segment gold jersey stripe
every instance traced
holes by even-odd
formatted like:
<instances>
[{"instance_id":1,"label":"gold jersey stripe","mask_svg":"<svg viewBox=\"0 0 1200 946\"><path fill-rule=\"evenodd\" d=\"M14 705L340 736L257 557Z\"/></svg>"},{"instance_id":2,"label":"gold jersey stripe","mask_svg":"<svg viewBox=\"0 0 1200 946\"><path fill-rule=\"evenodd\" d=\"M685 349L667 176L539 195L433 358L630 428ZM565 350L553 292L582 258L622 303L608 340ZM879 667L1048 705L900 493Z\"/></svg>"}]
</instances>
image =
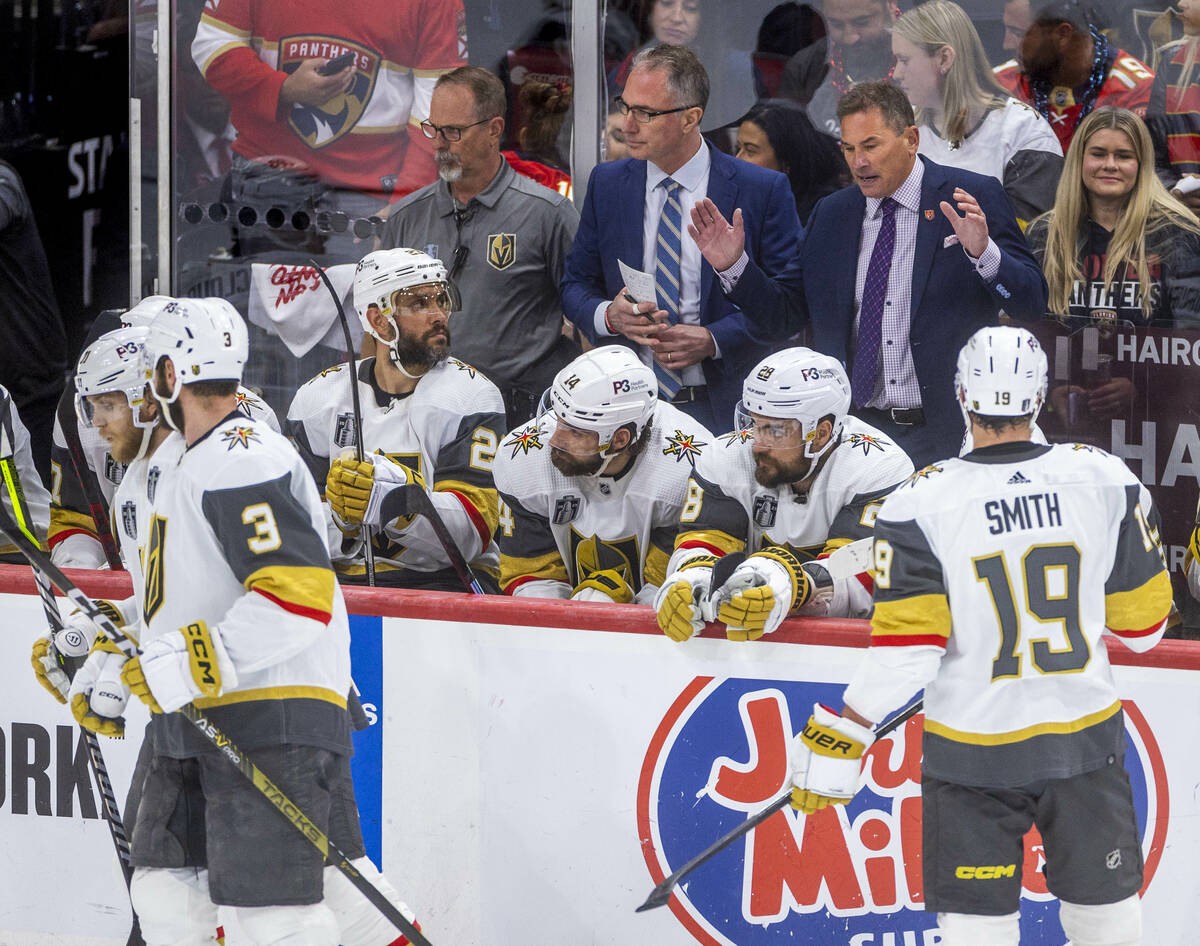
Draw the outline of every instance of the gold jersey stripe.
<instances>
[{"instance_id":1,"label":"gold jersey stripe","mask_svg":"<svg viewBox=\"0 0 1200 946\"><path fill-rule=\"evenodd\" d=\"M498 525L499 514L498 505L498 494L494 487L482 487L476 484L455 480L438 480L433 487L435 492L451 491L460 494L472 504L486 523L489 535L494 535Z\"/></svg>"},{"instance_id":2,"label":"gold jersey stripe","mask_svg":"<svg viewBox=\"0 0 1200 946\"><path fill-rule=\"evenodd\" d=\"M652 543L647 553L643 569L643 584L660 586L665 579L667 566L671 553Z\"/></svg>"},{"instance_id":3,"label":"gold jersey stripe","mask_svg":"<svg viewBox=\"0 0 1200 946\"><path fill-rule=\"evenodd\" d=\"M246 578L244 585L247 589L265 594L287 610L314 619L328 621L332 612L336 578L332 569L312 566L266 566L255 571Z\"/></svg>"},{"instance_id":4,"label":"gold jersey stripe","mask_svg":"<svg viewBox=\"0 0 1200 946\"><path fill-rule=\"evenodd\" d=\"M1167 572L1161 571L1139 587L1129 591L1107 594L1105 600L1106 626L1115 631L1137 631L1156 626L1168 615L1172 602L1172 588Z\"/></svg>"},{"instance_id":5,"label":"gold jersey stripe","mask_svg":"<svg viewBox=\"0 0 1200 946\"><path fill-rule=\"evenodd\" d=\"M502 589L506 589L511 582L524 578L569 582L567 570L558 549L543 555L526 558L500 554L500 582Z\"/></svg>"},{"instance_id":6,"label":"gold jersey stripe","mask_svg":"<svg viewBox=\"0 0 1200 946\"><path fill-rule=\"evenodd\" d=\"M989 746L1004 745L1024 741L1036 736L1050 734L1063 735L1076 733L1109 719L1121 710L1121 702L1118 700L1109 706L1099 711L1069 722L1055 722L1038 724L1013 731L991 734L971 733L954 729L926 718L925 723L925 731L956 742Z\"/></svg>"},{"instance_id":7,"label":"gold jersey stripe","mask_svg":"<svg viewBox=\"0 0 1200 946\"><path fill-rule=\"evenodd\" d=\"M50 511L49 536L52 541L62 532L73 531L83 531L95 538L97 530L95 522L90 515L62 507L52 505Z\"/></svg>"},{"instance_id":8,"label":"gold jersey stripe","mask_svg":"<svg viewBox=\"0 0 1200 946\"><path fill-rule=\"evenodd\" d=\"M699 531L683 532L677 535L675 542L676 549L687 543L699 543L719 549L725 554L745 550L746 542L721 531L709 530L707 531Z\"/></svg>"},{"instance_id":9,"label":"gold jersey stripe","mask_svg":"<svg viewBox=\"0 0 1200 946\"><path fill-rule=\"evenodd\" d=\"M341 694L323 687L298 685L276 687L268 687L237 691L219 696L196 699L193 704L199 708L233 705L246 702L264 700L310 699L331 703L344 709L346 705L346 694Z\"/></svg>"},{"instance_id":10,"label":"gold jersey stripe","mask_svg":"<svg viewBox=\"0 0 1200 946\"><path fill-rule=\"evenodd\" d=\"M893 601L876 601L871 621L872 637L904 636L911 637L935 635L948 640L951 632L951 616L947 597L942 594L925 594Z\"/></svg>"}]
</instances>

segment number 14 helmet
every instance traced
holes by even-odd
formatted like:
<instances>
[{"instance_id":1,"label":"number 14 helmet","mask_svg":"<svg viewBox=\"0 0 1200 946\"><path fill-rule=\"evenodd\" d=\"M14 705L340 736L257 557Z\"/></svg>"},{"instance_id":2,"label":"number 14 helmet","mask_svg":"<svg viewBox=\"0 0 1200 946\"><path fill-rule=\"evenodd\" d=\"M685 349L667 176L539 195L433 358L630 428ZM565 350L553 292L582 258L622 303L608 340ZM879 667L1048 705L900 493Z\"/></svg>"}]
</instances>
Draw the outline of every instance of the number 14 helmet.
<instances>
[{"instance_id":1,"label":"number 14 helmet","mask_svg":"<svg viewBox=\"0 0 1200 946\"><path fill-rule=\"evenodd\" d=\"M970 427L969 413L990 416L1020 417L1031 414L1031 423L1035 420L1044 402L1047 386L1047 360L1041 345L1027 329L1010 326L996 326L979 329L959 352L955 381L955 389L964 418Z\"/></svg>"}]
</instances>

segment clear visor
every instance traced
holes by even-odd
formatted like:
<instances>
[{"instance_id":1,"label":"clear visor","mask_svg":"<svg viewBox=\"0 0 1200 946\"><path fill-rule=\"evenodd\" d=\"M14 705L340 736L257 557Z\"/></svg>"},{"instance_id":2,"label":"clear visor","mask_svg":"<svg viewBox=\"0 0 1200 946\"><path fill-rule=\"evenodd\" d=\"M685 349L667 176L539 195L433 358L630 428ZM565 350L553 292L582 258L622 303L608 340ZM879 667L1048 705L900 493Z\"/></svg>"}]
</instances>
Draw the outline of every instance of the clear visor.
<instances>
[{"instance_id":1,"label":"clear visor","mask_svg":"<svg viewBox=\"0 0 1200 946\"><path fill-rule=\"evenodd\" d=\"M461 299L455 284L448 282L431 283L400 290L393 293L391 299L394 314L398 317L409 315L425 314L431 311L440 313L447 316L456 311L461 311Z\"/></svg>"},{"instance_id":2,"label":"clear visor","mask_svg":"<svg viewBox=\"0 0 1200 946\"><path fill-rule=\"evenodd\" d=\"M760 447L775 451L786 450L805 451L806 440L801 422L793 418L773 418L751 412L740 402L735 410L735 429L749 436ZM808 439L812 439L816 431Z\"/></svg>"},{"instance_id":3,"label":"clear visor","mask_svg":"<svg viewBox=\"0 0 1200 946\"><path fill-rule=\"evenodd\" d=\"M594 458L602 453L597 432L574 426L559 417L552 409L539 417L539 424L548 437L551 449L578 459L584 460Z\"/></svg>"},{"instance_id":4,"label":"clear visor","mask_svg":"<svg viewBox=\"0 0 1200 946\"><path fill-rule=\"evenodd\" d=\"M132 412L132 420L136 427L148 426L140 420L140 411L143 401L142 397L133 398L126 392L115 391L91 395L84 395L77 392L75 396L75 405L77 417L82 425L87 428L98 428L119 420L128 412Z\"/></svg>"}]
</instances>

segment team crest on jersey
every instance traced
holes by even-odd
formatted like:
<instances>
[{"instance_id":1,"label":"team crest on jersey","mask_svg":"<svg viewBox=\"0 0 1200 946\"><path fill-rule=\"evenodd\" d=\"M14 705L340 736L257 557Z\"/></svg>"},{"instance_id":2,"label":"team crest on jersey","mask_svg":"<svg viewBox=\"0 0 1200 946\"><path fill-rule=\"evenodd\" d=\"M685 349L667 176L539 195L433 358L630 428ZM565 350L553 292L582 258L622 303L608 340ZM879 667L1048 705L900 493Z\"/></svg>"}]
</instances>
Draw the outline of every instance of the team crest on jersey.
<instances>
[{"instance_id":1,"label":"team crest on jersey","mask_svg":"<svg viewBox=\"0 0 1200 946\"><path fill-rule=\"evenodd\" d=\"M640 554L636 535L613 539L605 539L595 535L583 536L572 526L568 536L570 552L568 566L572 571L572 582L577 583L595 571L614 570L624 578L635 593L641 588Z\"/></svg>"},{"instance_id":2,"label":"team crest on jersey","mask_svg":"<svg viewBox=\"0 0 1200 946\"><path fill-rule=\"evenodd\" d=\"M541 438L542 431L535 425L531 425L512 434L503 446L512 447L511 457L515 457L518 453L527 454L534 449L543 449Z\"/></svg>"},{"instance_id":3,"label":"team crest on jersey","mask_svg":"<svg viewBox=\"0 0 1200 946\"><path fill-rule=\"evenodd\" d=\"M221 432L222 442L227 443L227 450L233 450L234 446L239 445L248 450L252 442L259 443L259 436L257 430L239 425Z\"/></svg>"},{"instance_id":4,"label":"team crest on jersey","mask_svg":"<svg viewBox=\"0 0 1200 946\"><path fill-rule=\"evenodd\" d=\"M472 366L457 359L451 358L447 360L449 364L459 370L467 372L470 377L474 378L477 373L476 369Z\"/></svg>"},{"instance_id":5,"label":"team crest on jersey","mask_svg":"<svg viewBox=\"0 0 1200 946\"><path fill-rule=\"evenodd\" d=\"M776 497L771 495L759 495L754 498L753 505L753 517L756 524L762 528L768 528L774 525L776 520L778 503Z\"/></svg>"},{"instance_id":6,"label":"team crest on jersey","mask_svg":"<svg viewBox=\"0 0 1200 946\"><path fill-rule=\"evenodd\" d=\"M873 447L883 452L887 443L880 438L868 434L854 433L848 439L848 443L851 448L861 447L864 455L869 455Z\"/></svg>"},{"instance_id":7,"label":"team crest on jersey","mask_svg":"<svg viewBox=\"0 0 1200 946\"><path fill-rule=\"evenodd\" d=\"M325 377L331 373L338 372L344 367L344 363L339 363L321 371L319 374L320 377Z\"/></svg>"},{"instance_id":8,"label":"team crest on jersey","mask_svg":"<svg viewBox=\"0 0 1200 946\"><path fill-rule=\"evenodd\" d=\"M115 460L110 453L106 453L104 459L104 475L107 480L115 485L121 484L127 466Z\"/></svg>"},{"instance_id":9,"label":"team crest on jersey","mask_svg":"<svg viewBox=\"0 0 1200 946\"><path fill-rule=\"evenodd\" d=\"M699 441L694 434L685 434L677 428L672 435L666 438L667 445L662 452L666 456L674 456L677 462L686 459L693 463L695 457L699 456L701 452L700 448L707 445L707 442Z\"/></svg>"},{"instance_id":10,"label":"team crest on jersey","mask_svg":"<svg viewBox=\"0 0 1200 946\"><path fill-rule=\"evenodd\" d=\"M488 263L497 270L504 270L508 268L515 262L516 244L516 235L509 233L488 234L486 245Z\"/></svg>"},{"instance_id":11,"label":"team crest on jersey","mask_svg":"<svg viewBox=\"0 0 1200 946\"><path fill-rule=\"evenodd\" d=\"M941 464L933 463L919 470L912 474L907 482L914 485L918 481L931 478L935 474L944 472L944 468Z\"/></svg>"},{"instance_id":12,"label":"team crest on jersey","mask_svg":"<svg viewBox=\"0 0 1200 946\"><path fill-rule=\"evenodd\" d=\"M122 504L121 514L123 527L126 534L133 541L137 542L136 509L136 504L132 501L127 501Z\"/></svg>"},{"instance_id":13,"label":"team crest on jersey","mask_svg":"<svg viewBox=\"0 0 1200 946\"><path fill-rule=\"evenodd\" d=\"M245 391L239 389L236 393L236 409L248 418L253 419L253 415L252 408L262 410L262 402L257 399Z\"/></svg>"},{"instance_id":14,"label":"team crest on jersey","mask_svg":"<svg viewBox=\"0 0 1200 946\"><path fill-rule=\"evenodd\" d=\"M747 428L720 435L719 439L723 441L726 448L735 444L743 444L753 440L753 433L751 429Z\"/></svg>"},{"instance_id":15,"label":"team crest on jersey","mask_svg":"<svg viewBox=\"0 0 1200 946\"><path fill-rule=\"evenodd\" d=\"M356 53L354 73L349 88L320 106L294 104L288 114L288 124L309 147L316 150L326 147L350 132L362 116L381 71L382 56L366 46L337 37L310 34L281 38L278 45L279 53L278 70L290 75L296 71L304 60L319 57L334 58L347 52Z\"/></svg>"},{"instance_id":16,"label":"team crest on jersey","mask_svg":"<svg viewBox=\"0 0 1200 946\"><path fill-rule=\"evenodd\" d=\"M1091 445L1079 443L1075 443L1071 445L1073 451L1084 451L1092 453L1101 453L1102 451Z\"/></svg>"},{"instance_id":17,"label":"team crest on jersey","mask_svg":"<svg viewBox=\"0 0 1200 946\"><path fill-rule=\"evenodd\" d=\"M161 474L161 470L158 466L154 466L149 471L147 477L147 500L153 504L159 479Z\"/></svg>"},{"instance_id":18,"label":"team crest on jersey","mask_svg":"<svg viewBox=\"0 0 1200 946\"><path fill-rule=\"evenodd\" d=\"M570 522L577 516L581 501L578 496L571 495L556 499L552 520L553 524L560 525Z\"/></svg>"},{"instance_id":19,"label":"team crest on jersey","mask_svg":"<svg viewBox=\"0 0 1200 946\"><path fill-rule=\"evenodd\" d=\"M333 440L338 447L343 448L355 445L356 440L353 413L346 412L338 414L336 419Z\"/></svg>"}]
</instances>

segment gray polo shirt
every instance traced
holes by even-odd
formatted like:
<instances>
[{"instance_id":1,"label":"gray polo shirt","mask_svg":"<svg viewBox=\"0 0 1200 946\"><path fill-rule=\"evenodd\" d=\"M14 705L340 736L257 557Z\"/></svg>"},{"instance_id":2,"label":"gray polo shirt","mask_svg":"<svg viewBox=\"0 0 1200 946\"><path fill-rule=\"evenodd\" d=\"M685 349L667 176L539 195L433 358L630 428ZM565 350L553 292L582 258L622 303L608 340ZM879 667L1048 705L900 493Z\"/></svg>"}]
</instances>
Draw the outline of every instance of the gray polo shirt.
<instances>
[{"instance_id":1,"label":"gray polo shirt","mask_svg":"<svg viewBox=\"0 0 1200 946\"><path fill-rule=\"evenodd\" d=\"M459 245L470 248L465 262L453 275L462 297L463 309L450 318L452 354L485 372L503 391L515 385L537 394L549 383L536 369L558 343L563 317L559 286L565 259L578 226L579 214L570 201L559 193L516 173L504 160L493 181L463 207L453 198L446 183L439 180L406 196L391 209L382 240L383 248L412 247L439 258L451 271Z\"/></svg>"}]
</instances>

